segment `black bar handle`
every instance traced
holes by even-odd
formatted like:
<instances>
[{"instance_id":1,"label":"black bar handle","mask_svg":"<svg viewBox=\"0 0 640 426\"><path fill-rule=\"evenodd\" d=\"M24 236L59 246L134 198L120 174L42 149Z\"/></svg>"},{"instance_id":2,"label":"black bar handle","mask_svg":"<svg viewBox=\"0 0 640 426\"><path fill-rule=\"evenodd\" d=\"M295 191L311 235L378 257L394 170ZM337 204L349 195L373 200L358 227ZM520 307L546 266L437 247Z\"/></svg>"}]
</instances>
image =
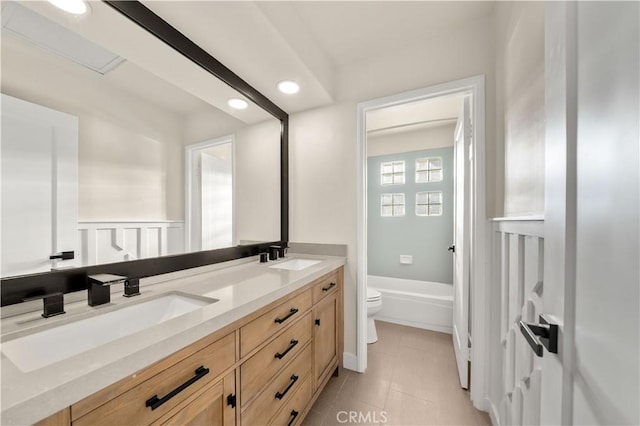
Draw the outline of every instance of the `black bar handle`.
<instances>
[{"instance_id":1,"label":"black bar handle","mask_svg":"<svg viewBox=\"0 0 640 426\"><path fill-rule=\"evenodd\" d=\"M527 342L531 348L538 357L543 357L543 347L541 343L533 331L530 327L530 324L524 323L523 321L519 321L520 329Z\"/></svg>"},{"instance_id":2,"label":"black bar handle","mask_svg":"<svg viewBox=\"0 0 640 426\"><path fill-rule=\"evenodd\" d=\"M297 308L291 308L289 312L285 317L281 318L277 318L273 321L276 323L280 324L284 322L299 311Z\"/></svg>"},{"instance_id":3,"label":"black bar handle","mask_svg":"<svg viewBox=\"0 0 640 426\"><path fill-rule=\"evenodd\" d=\"M292 425L299 414L299 412L295 410L292 410L290 416L292 417L287 426L291 426Z\"/></svg>"},{"instance_id":4,"label":"black bar handle","mask_svg":"<svg viewBox=\"0 0 640 426\"><path fill-rule=\"evenodd\" d=\"M455 253L455 245L452 245L448 247L447 250L452 252Z\"/></svg>"},{"instance_id":5,"label":"black bar handle","mask_svg":"<svg viewBox=\"0 0 640 426\"><path fill-rule=\"evenodd\" d=\"M327 287L323 287L322 290L323 292L327 292L328 291L336 285L336 284L337 283L333 282Z\"/></svg>"},{"instance_id":6,"label":"black bar handle","mask_svg":"<svg viewBox=\"0 0 640 426\"><path fill-rule=\"evenodd\" d=\"M163 398L159 398L155 395L147 400L145 406L149 407L153 410L158 408L182 391L209 373L209 369L203 366L199 366L195 371L195 376L191 378L181 385L173 390L165 396Z\"/></svg>"},{"instance_id":7,"label":"black bar handle","mask_svg":"<svg viewBox=\"0 0 640 426\"><path fill-rule=\"evenodd\" d=\"M558 349L558 325L551 323L549 319L544 315L539 315L539 320L540 324L530 324L519 321L521 331L530 346L539 357L543 357L543 347L547 349L550 353L557 353Z\"/></svg>"},{"instance_id":8,"label":"black bar handle","mask_svg":"<svg viewBox=\"0 0 640 426\"><path fill-rule=\"evenodd\" d=\"M291 377L291 381L288 385L283 392L276 392L275 397L277 399L282 399L292 387L296 382L299 378L299 376L293 375Z\"/></svg>"},{"instance_id":9,"label":"black bar handle","mask_svg":"<svg viewBox=\"0 0 640 426\"><path fill-rule=\"evenodd\" d=\"M298 344L298 340L293 339L290 341L290 345L284 352L280 353L277 353L273 356L276 358L281 359L292 349Z\"/></svg>"}]
</instances>

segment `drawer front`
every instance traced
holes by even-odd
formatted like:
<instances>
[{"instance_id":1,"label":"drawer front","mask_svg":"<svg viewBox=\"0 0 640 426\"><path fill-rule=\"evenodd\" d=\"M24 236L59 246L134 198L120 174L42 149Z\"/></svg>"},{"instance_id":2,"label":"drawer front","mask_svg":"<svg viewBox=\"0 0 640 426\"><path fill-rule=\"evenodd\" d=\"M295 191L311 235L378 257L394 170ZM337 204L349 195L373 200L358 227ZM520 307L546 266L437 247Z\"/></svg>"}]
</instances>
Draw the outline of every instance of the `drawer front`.
<instances>
[{"instance_id":1,"label":"drawer front","mask_svg":"<svg viewBox=\"0 0 640 426\"><path fill-rule=\"evenodd\" d=\"M292 299L274 308L241 328L241 341L240 348L242 358L268 338L293 323L305 313L311 306L312 295L310 291L306 291Z\"/></svg>"},{"instance_id":2,"label":"drawer front","mask_svg":"<svg viewBox=\"0 0 640 426\"><path fill-rule=\"evenodd\" d=\"M311 314L308 313L296 323L267 345L241 365L241 389L242 401L250 402L260 391L264 387L268 384L274 375L288 364L301 352L311 337Z\"/></svg>"},{"instance_id":3,"label":"drawer front","mask_svg":"<svg viewBox=\"0 0 640 426\"><path fill-rule=\"evenodd\" d=\"M337 290L339 282L338 277L339 279L338 273L334 272L320 279L319 279L317 283L313 285L312 289L313 295L313 304L317 303L329 294L333 294Z\"/></svg>"},{"instance_id":4,"label":"drawer front","mask_svg":"<svg viewBox=\"0 0 640 426\"><path fill-rule=\"evenodd\" d=\"M104 404L76 420L73 425L149 424L168 412L194 393L210 383L225 370L232 366L235 361L235 334L232 333L168 368L155 376ZM166 401L153 410L146 404L154 395L161 401ZM173 391L183 387L172 398L167 398ZM206 374L199 367L210 370Z\"/></svg>"},{"instance_id":5,"label":"drawer front","mask_svg":"<svg viewBox=\"0 0 640 426\"><path fill-rule=\"evenodd\" d=\"M309 376L302 384L300 388L292 397L272 419L269 423L270 425L287 426L301 423L301 417L312 396L312 382Z\"/></svg>"},{"instance_id":6,"label":"drawer front","mask_svg":"<svg viewBox=\"0 0 640 426\"><path fill-rule=\"evenodd\" d=\"M312 354L311 346L309 343L304 351L273 379L267 387L256 397L242 414L242 424L246 425L259 424L272 417L280 408L286 404L289 400L299 389L311 372Z\"/></svg>"}]
</instances>

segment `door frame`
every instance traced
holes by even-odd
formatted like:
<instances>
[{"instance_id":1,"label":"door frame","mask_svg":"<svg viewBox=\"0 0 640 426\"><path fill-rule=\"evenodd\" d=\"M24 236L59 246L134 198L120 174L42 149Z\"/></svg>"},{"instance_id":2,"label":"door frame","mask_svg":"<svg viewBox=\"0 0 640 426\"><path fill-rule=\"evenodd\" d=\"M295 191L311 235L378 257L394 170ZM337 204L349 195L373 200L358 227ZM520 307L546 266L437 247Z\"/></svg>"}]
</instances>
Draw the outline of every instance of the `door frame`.
<instances>
[{"instance_id":1,"label":"door frame","mask_svg":"<svg viewBox=\"0 0 640 426\"><path fill-rule=\"evenodd\" d=\"M367 275L367 219L366 215L367 169L366 113L387 107L454 94L471 94L473 111L472 124L472 144L471 151L475 164L472 177L473 183L471 190L472 200L472 240L470 266L472 272L470 286L474 291L470 299L471 319L471 334L473 338L473 347L471 351L471 399L476 407L486 411L488 406L486 386L489 382L486 358L487 345L486 341L490 315L488 291L489 275L489 229L486 210L485 114L485 75L475 76L358 103L357 110L357 241L356 290L357 324L356 359L354 365L346 365L361 373L367 369L367 315L366 297Z\"/></svg>"},{"instance_id":2,"label":"door frame","mask_svg":"<svg viewBox=\"0 0 640 426\"><path fill-rule=\"evenodd\" d=\"M232 217L233 219L232 240L235 244L236 236L236 182L235 175L236 167L235 160L236 162L235 142L234 135L227 135L218 138L206 140L198 143L190 144L185 146L185 195L184 236L185 252L191 252L191 239L192 225L191 221L193 194L192 193L192 183L193 169L194 165L192 159L192 152L212 147L229 143L231 144L232 154Z\"/></svg>"}]
</instances>

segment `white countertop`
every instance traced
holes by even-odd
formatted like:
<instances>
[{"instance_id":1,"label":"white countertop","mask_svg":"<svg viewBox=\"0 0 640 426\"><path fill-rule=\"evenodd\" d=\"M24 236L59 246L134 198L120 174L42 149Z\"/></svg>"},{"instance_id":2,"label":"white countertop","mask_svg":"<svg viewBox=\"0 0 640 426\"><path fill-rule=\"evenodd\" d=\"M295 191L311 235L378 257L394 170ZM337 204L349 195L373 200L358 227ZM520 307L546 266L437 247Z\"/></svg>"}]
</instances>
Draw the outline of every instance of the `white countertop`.
<instances>
[{"instance_id":1,"label":"white countertop","mask_svg":"<svg viewBox=\"0 0 640 426\"><path fill-rule=\"evenodd\" d=\"M297 271L268 268L277 262L259 264L258 256L189 270L181 271L141 280L141 295L131 298L124 298L120 287L112 289L111 303L96 308L87 306L86 299L65 304L66 314L46 319L40 316L42 310L4 318L0 323L3 342L149 299L166 292L177 291L191 295L219 299L219 301L178 317L31 372L22 372L3 353L0 359L1 387L0 421L1 425L20 424L31 424L57 412L90 395L152 364L278 299L345 264L345 259L341 257L290 254L284 261L294 258L318 259L322 262Z\"/></svg>"}]
</instances>

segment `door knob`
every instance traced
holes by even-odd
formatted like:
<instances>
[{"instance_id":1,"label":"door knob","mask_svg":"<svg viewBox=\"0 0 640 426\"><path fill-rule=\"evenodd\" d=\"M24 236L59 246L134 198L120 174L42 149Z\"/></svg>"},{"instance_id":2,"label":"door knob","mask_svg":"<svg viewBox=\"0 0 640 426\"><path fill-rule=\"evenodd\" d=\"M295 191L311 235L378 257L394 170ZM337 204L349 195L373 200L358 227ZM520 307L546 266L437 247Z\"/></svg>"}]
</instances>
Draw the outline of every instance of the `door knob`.
<instances>
[{"instance_id":1,"label":"door knob","mask_svg":"<svg viewBox=\"0 0 640 426\"><path fill-rule=\"evenodd\" d=\"M550 323L550 321L544 315L540 315L539 318L540 324L529 324L519 320L520 329L527 342L538 357L543 357L543 346L551 353L557 353L558 335L558 325Z\"/></svg>"},{"instance_id":2,"label":"door knob","mask_svg":"<svg viewBox=\"0 0 640 426\"><path fill-rule=\"evenodd\" d=\"M447 250L452 252L455 253L455 245L450 245L452 246L449 246Z\"/></svg>"}]
</instances>

